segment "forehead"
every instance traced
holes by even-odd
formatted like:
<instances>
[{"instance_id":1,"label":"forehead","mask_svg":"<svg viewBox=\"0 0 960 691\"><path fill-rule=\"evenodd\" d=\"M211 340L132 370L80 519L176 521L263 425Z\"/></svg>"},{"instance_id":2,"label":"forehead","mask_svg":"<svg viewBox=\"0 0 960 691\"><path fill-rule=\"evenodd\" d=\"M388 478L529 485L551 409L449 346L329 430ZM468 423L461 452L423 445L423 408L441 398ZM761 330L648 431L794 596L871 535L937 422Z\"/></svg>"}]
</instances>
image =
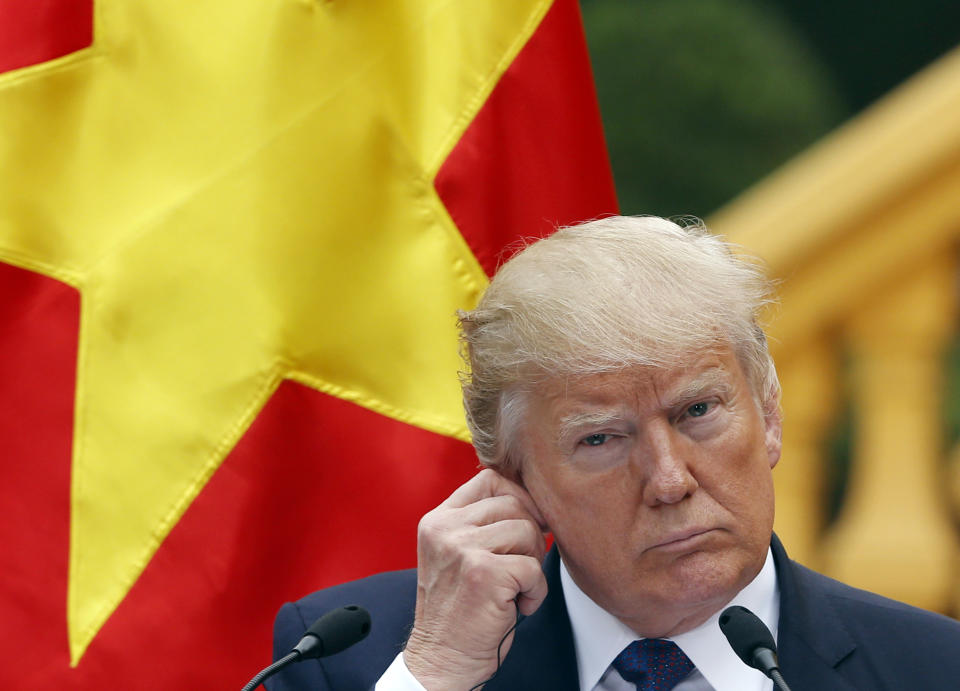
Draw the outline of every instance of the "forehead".
<instances>
[{"instance_id":1,"label":"forehead","mask_svg":"<svg viewBox=\"0 0 960 691\"><path fill-rule=\"evenodd\" d=\"M615 371L584 375L557 377L542 382L532 393L533 410L542 415L546 414L560 422L585 410L626 406L657 410L679 405L706 394L741 392L746 386L745 377L737 359L729 350L696 354L674 367L634 366Z\"/></svg>"}]
</instances>

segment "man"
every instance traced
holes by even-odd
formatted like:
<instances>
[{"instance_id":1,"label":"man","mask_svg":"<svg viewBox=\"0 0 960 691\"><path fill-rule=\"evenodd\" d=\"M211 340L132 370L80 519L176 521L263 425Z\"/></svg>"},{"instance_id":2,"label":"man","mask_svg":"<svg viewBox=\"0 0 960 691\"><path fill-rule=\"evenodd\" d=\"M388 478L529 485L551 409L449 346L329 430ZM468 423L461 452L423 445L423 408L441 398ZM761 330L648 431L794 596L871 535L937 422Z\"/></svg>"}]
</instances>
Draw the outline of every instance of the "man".
<instances>
[{"instance_id":1,"label":"man","mask_svg":"<svg viewBox=\"0 0 960 691\"><path fill-rule=\"evenodd\" d=\"M960 623L844 586L790 562L772 532L774 505L772 474L781 450L779 384L756 316L768 299L768 285L761 272L699 226L683 228L663 219L617 217L568 228L527 247L501 268L475 311L460 314L469 367L463 383L466 414L483 470L420 521L417 571L383 574L317 593L283 608L277 618L275 656L285 655L314 618L334 607L355 602L370 609L374 627L370 639L329 660L305 662L278 676L271 689L408 689L421 690L515 689L733 691L768 690L773 683L735 657L717 625L720 612L732 603L754 610L777 638L782 672L792 689L945 689L960 684ZM545 557L545 533L552 533L555 545Z\"/></svg>"}]
</instances>

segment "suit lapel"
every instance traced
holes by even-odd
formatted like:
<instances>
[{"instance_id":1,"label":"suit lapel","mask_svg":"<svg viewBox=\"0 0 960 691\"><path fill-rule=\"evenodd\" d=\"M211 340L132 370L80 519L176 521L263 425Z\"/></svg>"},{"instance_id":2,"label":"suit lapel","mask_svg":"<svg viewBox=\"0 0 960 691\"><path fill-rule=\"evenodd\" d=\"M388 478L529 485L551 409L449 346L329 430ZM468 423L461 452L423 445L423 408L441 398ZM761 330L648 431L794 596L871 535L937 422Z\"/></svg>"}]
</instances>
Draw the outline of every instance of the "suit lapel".
<instances>
[{"instance_id":1,"label":"suit lapel","mask_svg":"<svg viewBox=\"0 0 960 691\"><path fill-rule=\"evenodd\" d=\"M824 592L802 567L789 560L779 540L774 534L771 545L777 572L780 595L780 614L777 641L780 666L785 679L794 691L805 689L828 689L842 691L856 689L837 671L837 666L855 651L856 643L847 631Z\"/></svg>"},{"instance_id":2,"label":"suit lapel","mask_svg":"<svg viewBox=\"0 0 960 691\"><path fill-rule=\"evenodd\" d=\"M578 673L572 634L559 574L559 556L555 546L548 554L544 562L544 570L548 586L548 596L538 610L532 615L523 619L518 626L513 644L498 674L484 686L484 691L526 691L530 689L549 689L553 691L579 691Z\"/></svg>"},{"instance_id":3,"label":"suit lapel","mask_svg":"<svg viewBox=\"0 0 960 691\"><path fill-rule=\"evenodd\" d=\"M782 673L794 691L812 690L855 691L855 687L839 673L836 666L855 652L856 645L822 589L808 571L790 561L779 539L774 534L771 545L777 571L780 594L780 615L778 629L778 652ZM555 546L547 556L544 566L549 592L543 604L533 615L522 620L517 629L515 640L497 676L484 686L484 691L523 691L541 688L553 691L580 691L573 638L559 575L559 556Z\"/></svg>"}]
</instances>

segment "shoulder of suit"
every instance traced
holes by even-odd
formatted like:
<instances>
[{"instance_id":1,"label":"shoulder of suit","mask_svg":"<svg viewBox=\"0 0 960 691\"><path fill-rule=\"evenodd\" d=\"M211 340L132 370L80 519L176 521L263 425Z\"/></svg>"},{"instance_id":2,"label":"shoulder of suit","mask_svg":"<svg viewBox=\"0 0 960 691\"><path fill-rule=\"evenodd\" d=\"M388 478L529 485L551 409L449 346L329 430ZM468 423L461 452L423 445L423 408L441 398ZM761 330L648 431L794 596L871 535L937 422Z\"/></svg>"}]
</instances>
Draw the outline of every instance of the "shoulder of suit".
<instances>
[{"instance_id":1,"label":"shoulder of suit","mask_svg":"<svg viewBox=\"0 0 960 691\"><path fill-rule=\"evenodd\" d=\"M915 627L926 632L949 637L955 643L960 641L960 622L944 615L920 608L849 585L826 576L794 562L796 577L818 588L830 601L847 626L856 628L858 623L872 631L880 631L879 627L896 626L899 636L907 635L909 630Z\"/></svg>"},{"instance_id":2,"label":"shoulder of suit","mask_svg":"<svg viewBox=\"0 0 960 691\"><path fill-rule=\"evenodd\" d=\"M328 587L314 592L296 601L295 606L303 612L326 611L338 607L349 605L360 605L372 611L399 608L411 608L416 594L416 569L377 573L368 577Z\"/></svg>"}]
</instances>

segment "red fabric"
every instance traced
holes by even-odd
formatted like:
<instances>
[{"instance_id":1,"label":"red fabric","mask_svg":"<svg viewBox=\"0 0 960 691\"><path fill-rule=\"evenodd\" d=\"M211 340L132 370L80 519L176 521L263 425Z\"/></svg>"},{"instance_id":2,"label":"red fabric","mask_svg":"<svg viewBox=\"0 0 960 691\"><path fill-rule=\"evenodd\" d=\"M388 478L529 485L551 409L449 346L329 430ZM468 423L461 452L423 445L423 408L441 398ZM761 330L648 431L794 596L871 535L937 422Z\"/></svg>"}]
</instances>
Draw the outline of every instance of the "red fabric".
<instances>
[{"instance_id":1,"label":"red fabric","mask_svg":"<svg viewBox=\"0 0 960 691\"><path fill-rule=\"evenodd\" d=\"M65 608L69 528L69 474L79 297L74 289L38 275L0 264L0 524L0 687L38 689L116 688L121 689L238 688L269 661L272 617L280 604L324 585L414 563L416 520L476 470L476 461L468 445L414 428L292 383L283 384L162 545L131 591L98 634L75 670L68 667ZM491 273L502 247L521 234L543 234L554 226L614 211L616 206L575 0L558 0L441 170L435 186L484 268Z\"/></svg>"},{"instance_id":2,"label":"red fabric","mask_svg":"<svg viewBox=\"0 0 960 691\"><path fill-rule=\"evenodd\" d=\"M48 278L0 262L0 488L0 688L41 688L25 681L34 671L31 666L56 667L64 671L68 661L66 614L67 569L69 549L70 468L79 307L79 295L73 288Z\"/></svg>"},{"instance_id":3,"label":"red fabric","mask_svg":"<svg viewBox=\"0 0 960 691\"><path fill-rule=\"evenodd\" d=\"M0 0L0 73L54 59L91 45L93 38L93 0Z\"/></svg>"},{"instance_id":4,"label":"red fabric","mask_svg":"<svg viewBox=\"0 0 960 691\"><path fill-rule=\"evenodd\" d=\"M506 72L437 175L434 186L475 255L489 276L518 247L517 238L547 235L558 226L616 213L618 208L577 0L556 0L536 32Z\"/></svg>"},{"instance_id":5,"label":"red fabric","mask_svg":"<svg viewBox=\"0 0 960 691\"><path fill-rule=\"evenodd\" d=\"M476 460L469 445L405 425L288 381L283 384L165 541L129 594L99 633L76 669L68 669L65 620L66 546L66 473L70 453L59 450L57 493L48 504L59 505L56 522L38 514L16 525L16 545L4 540L4 554L18 555L14 562L34 569L36 596L12 617L4 616L0 684L6 688L240 689L259 668L270 663L272 618L281 604L320 587L387 569L406 568L415 564L416 526L420 516L475 472ZM1 487L3 494L34 490L25 499L32 503L49 488L49 478L26 472ZM34 544L31 565L22 560L24 546Z\"/></svg>"}]
</instances>

